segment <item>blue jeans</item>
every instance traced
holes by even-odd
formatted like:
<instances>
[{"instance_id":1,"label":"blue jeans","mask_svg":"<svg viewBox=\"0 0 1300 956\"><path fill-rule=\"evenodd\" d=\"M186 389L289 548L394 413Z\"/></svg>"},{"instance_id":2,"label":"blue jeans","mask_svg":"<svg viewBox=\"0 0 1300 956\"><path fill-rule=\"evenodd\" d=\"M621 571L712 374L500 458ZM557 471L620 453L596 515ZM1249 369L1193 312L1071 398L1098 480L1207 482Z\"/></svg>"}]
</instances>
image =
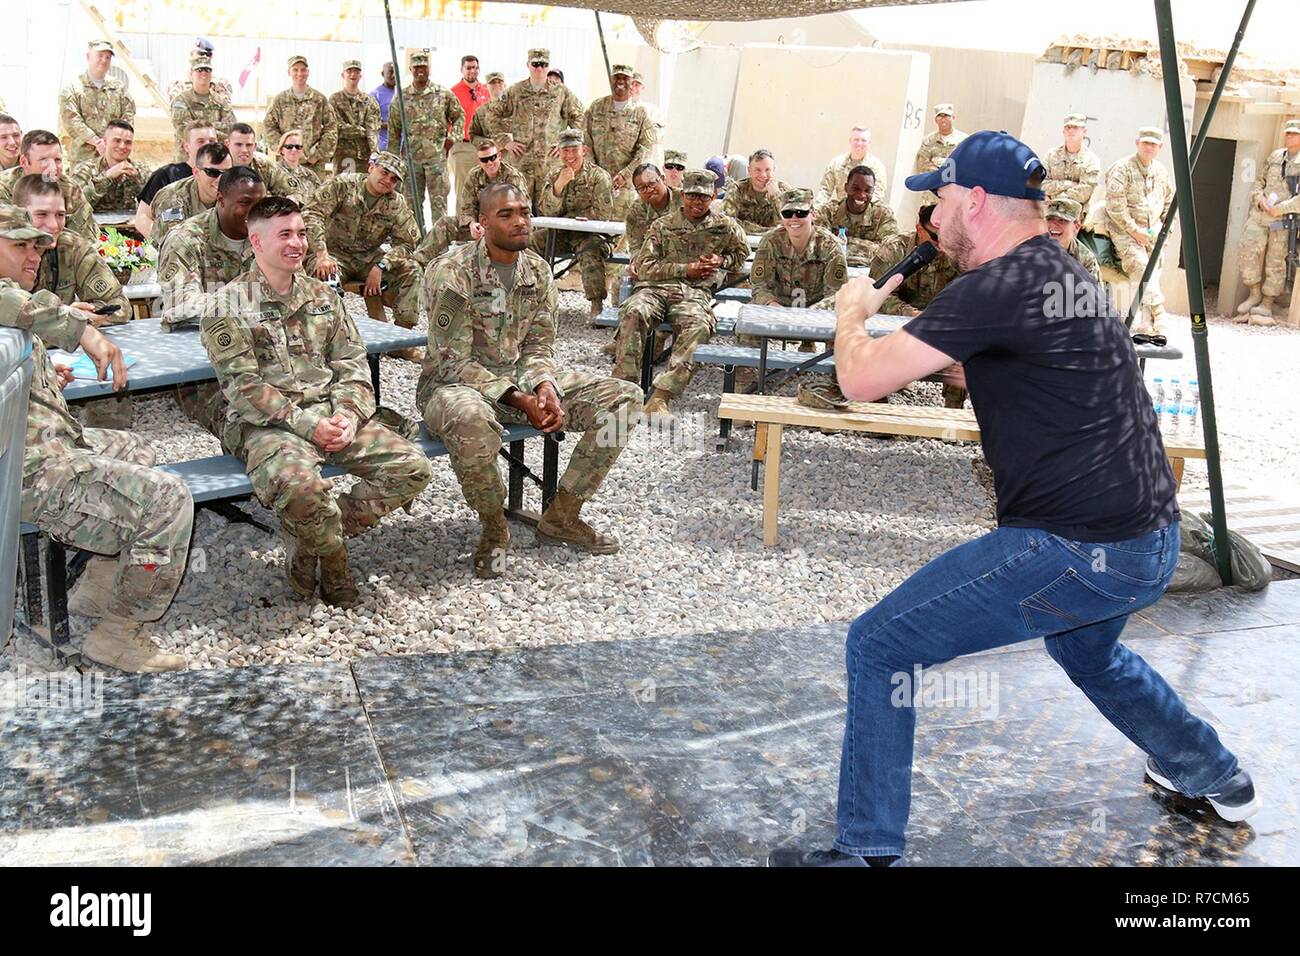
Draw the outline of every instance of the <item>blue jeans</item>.
<instances>
[{"instance_id":1,"label":"blue jeans","mask_svg":"<svg viewBox=\"0 0 1300 956\"><path fill-rule=\"evenodd\" d=\"M1130 614L1157 601L1178 564L1178 523L1135 539L1102 544L1073 541L1037 529L1001 528L935 558L852 624L847 643L848 704L840 770L836 850L859 855L902 855L910 802L915 709L911 695L898 695L919 670L964 655L1041 637L1049 654L1115 727L1152 758L1175 785L1190 796L1214 791L1238 771L1237 761L1207 723L1191 714L1177 694L1155 670L1118 640Z\"/></svg>"}]
</instances>

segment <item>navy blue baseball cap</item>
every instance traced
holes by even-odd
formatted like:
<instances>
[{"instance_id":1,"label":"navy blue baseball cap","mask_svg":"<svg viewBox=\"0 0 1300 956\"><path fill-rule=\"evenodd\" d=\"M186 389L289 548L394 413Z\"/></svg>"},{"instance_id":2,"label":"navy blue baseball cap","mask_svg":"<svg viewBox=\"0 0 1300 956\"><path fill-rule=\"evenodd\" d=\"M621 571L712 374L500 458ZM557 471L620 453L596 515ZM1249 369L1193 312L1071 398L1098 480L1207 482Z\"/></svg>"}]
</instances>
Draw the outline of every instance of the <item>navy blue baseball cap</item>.
<instances>
[{"instance_id":1,"label":"navy blue baseball cap","mask_svg":"<svg viewBox=\"0 0 1300 956\"><path fill-rule=\"evenodd\" d=\"M1040 189L1026 185L1036 170L1045 170L1044 164L1030 147L1004 131L985 130L970 135L959 144L936 171L908 176L905 183L909 190L937 192L944 185L955 184L968 188L980 187L990 194L1030 200L1045 200L1045 193Z\"/></svg>"}]
</instances>

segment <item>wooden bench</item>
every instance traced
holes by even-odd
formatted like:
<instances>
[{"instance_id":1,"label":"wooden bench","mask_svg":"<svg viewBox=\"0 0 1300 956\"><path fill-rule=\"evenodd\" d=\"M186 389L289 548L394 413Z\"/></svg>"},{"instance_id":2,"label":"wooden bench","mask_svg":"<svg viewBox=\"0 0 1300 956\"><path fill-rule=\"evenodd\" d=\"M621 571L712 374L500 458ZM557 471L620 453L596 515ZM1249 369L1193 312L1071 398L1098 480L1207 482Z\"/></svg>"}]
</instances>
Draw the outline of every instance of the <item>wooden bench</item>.
<instances>
[{"instance_id":1,"label":"wooden bench","mask_svg":"<svg viewBox=\"0 0 1300 956\"><path fill-rule=\"evenodd\" d=\"M859 431L873 434L933 438L949 441L980 441L980 431L973 412L967 409L948 409L930 406L893 405L885 403L852 403L851 409L843 412L818 410L803 406L791 397L731 393L722 395L718 417L739 421L749 421L757 426L752 460L764 463L763 538L765 547L776 544L782 434L784 426L799 426L833 430ZM1205 450L1199 442L1180 441L1164 443L1177 483L1181 483L1185 458L1205 458Z\"/></svg>"}]
</instances>

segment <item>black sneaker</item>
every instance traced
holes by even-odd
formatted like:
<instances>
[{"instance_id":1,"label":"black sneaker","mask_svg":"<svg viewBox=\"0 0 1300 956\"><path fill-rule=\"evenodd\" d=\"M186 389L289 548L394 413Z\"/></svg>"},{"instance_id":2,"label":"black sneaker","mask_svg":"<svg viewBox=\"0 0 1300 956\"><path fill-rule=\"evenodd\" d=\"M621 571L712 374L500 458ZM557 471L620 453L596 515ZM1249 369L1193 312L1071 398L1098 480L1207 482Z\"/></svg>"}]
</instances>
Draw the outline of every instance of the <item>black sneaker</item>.
<instances>
[{"instance_id":1,"label":"black sneaker","mask_svg":"<svg viewBox=\"0 0 1300 956\"><path fill-rule=\"evenodd\" d=\"M1204 795L1203 799L1207 800L1218 815L1226 821L1236 823L1244 820L1262 808L1262 802L1256 794L1251 778L1245 770L1239 770L1220 790ZM1153 758L1148 757L1145 769L1146 776L1159 786L1174 793L1182 793L1158 770Z\"/></svg>"}]
</instances>

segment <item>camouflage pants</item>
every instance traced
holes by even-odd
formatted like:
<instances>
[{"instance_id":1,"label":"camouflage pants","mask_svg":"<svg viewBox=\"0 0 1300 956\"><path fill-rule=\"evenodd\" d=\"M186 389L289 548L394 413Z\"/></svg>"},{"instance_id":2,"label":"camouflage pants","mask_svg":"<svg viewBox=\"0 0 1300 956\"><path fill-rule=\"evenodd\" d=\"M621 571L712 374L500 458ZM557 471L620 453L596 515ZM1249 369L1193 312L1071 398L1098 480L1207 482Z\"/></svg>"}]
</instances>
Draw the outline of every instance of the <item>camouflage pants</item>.
<instances>
[{"instance_id":1,"label":"camouflage pants","mask_svg":"<svg viewBox=\"0 0 1300 956\"><path fill-rule=\"evenodd\" d=\"M154 621L164 614L181 582L186 568L193 521L193 502L184 481L153 467L154 451L141 439L132 433L88 428L83 432L88 448L48 456L37 471L23 479L22 517L66 545L102 555L118 555L118 570L107 609L110 614L138 621Z\"/></svg>"},{"instance_id":2,"label":"camouflage pants","mask_svg":"<svg viewBox=\"0 0 1300 956\"><path fill-rule=\"evenodd\" d=\"M448 158L455 184L455 207L454 214L459 221L463 212L461 197L462 187L472 171L480 165L477 161L477 151L472 143L465 141L458 141L453 146Z\"/></svg>"},{"instance_id":3,"label":"camouflage pants","mask_svg":"<svg viewBox=\"0 0 1300 956\"><path fill-rule=\"evenodd\" d=\"M334 175L345 173L367 173L370 153L368 141L361 139L347 140L339 139L332 161Z\"/></svg>"},{"instance_id":4,"label":"camouflage pants","mask_svg":"<svg viewBox=\"0 0 1300 956\"><path fill-rule=\"evenodd\" d=\"M175 395L176 404L186 416L210 433L220 438L226 423L226 414L228 406L218 382L212 381L178 386Z\"/></svg>"},{"instance_id":5,"label":"camouflage pants","mask_svg":"<svg viewBox=\"0 0 1300 956\"><path fill-rule=\"evenodd\" d=\"M383 295L384 300L393 310L393 320L396 325L406 328L415 328L419 318L422 280L420 265L413 260L395 256L388 256L389 268L383 275L389 286ZM383 257L379 250L358 253L331 249L328 254L339 266L340 281L345 282L365 282L370 269ZM306 268L307 274L314 274L315 256L309 256Z\"/></svg>"},{"instance_id":6,"label":"camouflage pants","mask_svg":"<svg viewBox=\"0 0 1300 956\"><path fill-rule=\"evenodd\" d=\"M428 459L418 447L372 419L360 427L352 444L342 451L330 453L282 428L243 425L237 455L243 460L257 499L266 507L275 511L285 533L301 540L306 553L320 555L336 552L343 544L342 520L344 512L364 518L367 526L414 499L429 482L432 472ZM360 478L350 491L335 500L330 480L321 477L320 468L323 463L337 465Z\"/></svg>"},{"instance_id":7,"label":"camouflage pants","mask_svg":"<svg viewBox=\"0 0 1300 956\"><path fill-rule=\"evenodd\" d=\"M544 152L539 157L535 151L530 151L520 158L516 165L526 184L527 191L532 203L535 213L537 209L538 199L542 194L548 174L558 164L558 160L552 158Z\"/></svg>"},{"instance_id":8,"label":"camouflage pants","mask_svg":"<svg viewBox=\"0 0 1300 956\"><path fill-rule=\"evenodd\" d=\"M694 372L692 358L696 348L710 340L717 324L707 293L684 284L679 287L639 287L620 307L616 340L615 377L638 382L645 340L662 321L671 322L674 335L674 342L667 368L654 379L653 386L675 397L684 392Z\"/></svg>"},{"instance_id":9,"label":"camouflage pants","mask_svg":"<svg viewBox=\"0 0 1300 956\"><path fill-rule=\"evenodd\" d=\"M605 264L611 252L611 243L607 237L595 234L569 232L537 228L530 239L530 247L540 255L545 255L548 235L555 233L554 249L557 255L572 255L582 275L584 294L589 301L604 301L607 294Z\"/></svg>"},{"instance_id":10,"label":"camouflage pants","mask_svg":"<svg viewBox=\"0 0 1300 956\"><path fill-rule=\"evenodd\" d=\"M127 395L99 399L88 403L84 406L83 421L87 427L106 429L130 429L133 422L133 407L132 396Z\"/></svg>"},{"instance_id":11,"label":"camouflage pants","mask_svg":"<svg viewBox=\"0 0 1300 956\"><path fill-rule=\"evenodd\" d=\"M592 498L626 444L629 435L638 422L642 408L641 391L635 384L582 372L568 371L556 375L565 416L563 431L583 433L560 480L559 489L584 500ZM450 462L469 506L481 515L499 513L506 496L496 458L501 447L502 423L526 424L526 416L515 408L493 404L472 387L455 385L438 388L426 403L423 413L428 432L445 442Z\"/></svg>"},{"instance_id":12,"label":"camouflage pants","mask_svg":"<svg viewBox=\"0 0 1300 956\"><path fill-rule=\"evenodd\" d=\"M407 188L407 197L413 204L413 209L421 209L426 191L429 199L433 222L447 214L447 202L449 191L448 171L444 162L436 163L414 161L414 179Z\"/></svg>"},{"instance_id":13,"label":"camouflage pants","mask_svg":"<svg viewBox=\"0 0 1300 956\"><path fill-rule=\"evenodd\" d=\"M610 218L616 221L623 221L634 203L638 198L629 179L622 189L613 191L613 212ZM611 173L611 180L615 174Z\"/></svg>"},{"instance_id":14,"label":"camouflage pants","mask_svg":"<svg viewBox=\"0 0 1300 956\"><path fill-rule=\"evenodd\" d=\"M1264 224L1248 220L1242 232L1239 257L1241 280L1248 286L1262 284L1262 293L1266 296L1281 296L1285 290L1287 243L1287 232L1283 230L1271 230Z\"/></svg>"},{"instance_id":15,"label":"camouflage pants","mask_svg":"<svg viewBox=\"0 0 1300 956\"><path fill-rule=\"evenodd\" d=\"M1117 228L1112 230L1111 239L1123 270L1135 288L1142 276L1149 260L1149 250L1139 244L1128 235L1121 233ZM1162 251L1161 259L1156 264L1142 301L1142 306L1158 306L1164 304L1164 297L1160 287L1160 276L1164 256Z\"/></svg>"}]
</instances>

